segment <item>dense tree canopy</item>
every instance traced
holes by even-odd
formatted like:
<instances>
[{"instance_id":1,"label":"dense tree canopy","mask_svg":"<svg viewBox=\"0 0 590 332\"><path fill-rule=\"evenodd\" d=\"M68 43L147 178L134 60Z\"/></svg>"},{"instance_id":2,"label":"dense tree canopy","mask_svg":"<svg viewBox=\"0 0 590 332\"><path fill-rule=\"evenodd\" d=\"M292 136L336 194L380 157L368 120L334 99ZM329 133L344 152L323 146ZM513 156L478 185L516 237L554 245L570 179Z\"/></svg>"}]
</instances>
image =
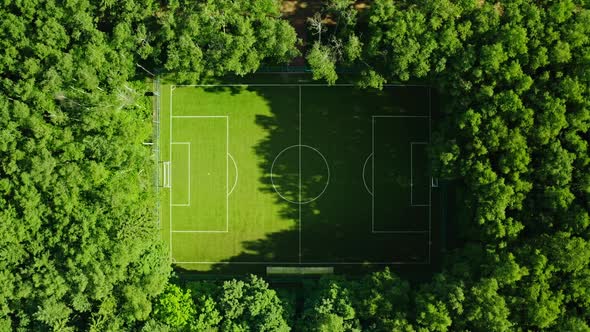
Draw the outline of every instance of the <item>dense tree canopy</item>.
<instances>
[{"instance_id":1,"label":"dense tree canopy","mask_svg":"<svg viewBox=\"0 0 590 332\"><path fill-rule=\"evenodd\" d=\"M205 331L210 330L233 331L289 331L283 306L276 292L270 288L266 282L258 277L252 275L245 280L231 280L223 282L189 282L185 290L176 285L170 284L157 302L153 317L157 327L159 323L174 330L183 331Z\"/></svg>"},{"instance_id":2,"label":"dense tree canopy","mask_svg":"<svg viewBox=\"0 0 590 332\"><path fill-rule=\"evenodd\" d=\"M362 63L366 77L381 78L370 80L359 79L360 83L379 86L383 80L426 79L437 87L447 102L443 107L444 119L438 130L434 155L441 176L458 179L466 189L465 198L473 217L462 226L465 241L476 241L485 251L467 249L448 265L446 282L461 287L465 302L460 311L452 312L447 294L430 291L423 319L441 314L449 316L448 329L493 330L509 330L516 325L531 329L554 328L574 324L580 327L588 320L587 297L565 295L572 293L571 285L585 284L590 261L588 247L589 174L588 131L590 124L590 12L583 2L568 1L546 2L513 1L492 3L469 1L451 2L447 1L409 2L375 1L366 16L351 30L364 31ZM454 262L474 262L466 275L454 270Z\"/></svg>"},{"instance_id":3,"label":"dense tree canopy","mask_svg":"<svg viewBox=\"0 0 590 332\"><path fill-rule=\"evenodd\" d=\"M590 124L590 13L587 3L582 1L509 1L492 3L483 1L397 1L375 0L368 10L356 16L353 1L330 1L321 14L335 22L323 32L322 41L316 41L308 55L309 60L317 58L317 50L323 50L325 62L309 61L316 77L335 83L338 68L354 68L363 72L357 79L358 85L379 87L385 82L421 80L436 87L444 100L442 122L436 132L432 154L438 174L457 183L464 189L462 198L467 204L466 220L460 220L460 236L467 244L449 256L443 276L445 285L436 279L415 294L415 324L431 330L511 330L517 326L527 329L588 329L587 289L579 286L587 284L590 259L588 247L590 198L588 132ZM361 46L360 56L354 58L342 56L341 47L356 38Z\"/></svg>"},{"instance_id":4,"label":"dense tree canopy","mask_svg":"<svg viewBox=\"0 0 590 332\"><path fill-rule=\"evenodd\" d=\"M123 6L96 6L84 1L65 4L50 2L6 2L0 9L2 42L0 96L0 221L1 281L3 285L0 295L2 330L19 328L28 330L69 329L96 330L117 329L148 317L151 310L151 299L161 291L168 277L169 264L159 241L154 213L155 193L153 189L151 151L142 144L151 137L151 106L142 98L144 87L128 81L135 71L134 49L141 43L132 36L132 30L141 29L140 21L151 7L151 3Z\"/></svg>"},{"instance_id":5,"label":"dense tree canopy","mask_svg":"<svg viewBox=\"0 0 590 332\"><path fill-rule=\"evenodd\" d=\"M241 75L256 70L262 61L283 61L295 55L295 31L279 18L277 1L209 1L205 2L105 1L4 1L0 8L0 146L0 330L70 330L119 331L140 326L152 312L152 301L163 291L169 275L170 264L159 238L153 177L152 147L144 144L152 139L150 99L143 97L146 88L137 62L153 69L158 65L170 70L195 73L185 77L212 76L233 73ZM182 317L172 317L164 323L180 324ZM166 295L173 298L174 290L167 289Z\"/></svg>"},{"instance_id":6,"label":"dense tree canopy","mask_svg":"<svg viewBox=\"0 0 590 332\"><path fill-rule=\"evenodd\" d=\"M278 0L93 2L44 0L4 2L0 7L0 218L0 330L202 330L211 329L244 331L287 330L296 304L288 304L259 277L221 282L189 283L183 287L167 283L171 266L158 238L151 148L142 143L151 141L151 106L144 96L146 87L137 64L169 71L177 81L195 81L228 74L244 75L255 71L264 62L285 62L297 54L295 30L280 16ZM335 84L342 69L359 74L353 78L360 87L378 88L387 82L421 81L436 87L444 102L431 153L437 175L458 185L462 212L457 222L461 244L446 256L443 270L426 283L411 285L386 269L357 280L331 278L309 283L294 329L332 331L370 330L419 331L504 331L517 330L590 331L590 156L590 11L587 0L535 1L516 0L496 2L466 0L404 1L374 0L362 12L349 0L330 0L309 22L311 36L305 56L315 78Z\"/></svg>"},{"instance_id":7,"label":"dense tree canopy","mask_svg":"<svg viewBox=\"0 0 590 332\"><path fill-rule=\"evenodd\" d=\"M205 77L219 76L230 73L241 75L254 72L264 60L272 62L286 62L297 54L296 44L297 38L294 30L287 21L279 19L280 15L278 3L274 0L240 0L236 1L221 0L219 1L171 1L167 11L158 18L159 35L155 37L158 47L164 53L156 63L163 65L166 70L176 73L177 80L194 81Z\"/></svg>"}]
</instances>

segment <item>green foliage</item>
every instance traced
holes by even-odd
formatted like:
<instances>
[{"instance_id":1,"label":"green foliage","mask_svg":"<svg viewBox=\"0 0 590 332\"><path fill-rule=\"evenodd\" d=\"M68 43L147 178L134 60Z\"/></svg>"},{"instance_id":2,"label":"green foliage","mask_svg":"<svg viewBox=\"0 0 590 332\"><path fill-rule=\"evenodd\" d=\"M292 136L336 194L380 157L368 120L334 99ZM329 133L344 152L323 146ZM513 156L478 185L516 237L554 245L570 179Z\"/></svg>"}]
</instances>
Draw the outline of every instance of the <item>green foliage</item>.
<instances>
[{"instance_id":1,"label":"green foliage","mask_svg":"<svg viewBox=\"0 0 590 332\"><path fill-rule=\"evenodd\" d=\"M232 280L224 282L222 288L221 293L216 297L219 309L223 317L220 326L221 330L250 331L288 331L289 328L284 319L283 310L281 303L275 291L268 288L268 284L262 279L252 275L245 281Z\"/></svg>"},{"instance_id":2,"label":"green foliage","mask_svg":"<svg viewBox=\"0 0 590 332\"><path fill-rule=\"evenodd\" d=\"M316 288L308 297L305 310L301 319L301 329L308 331L349 331L358 330L359 326L355 311L353 307L352 296L347 284L340 280L335 280L326 278L320 280Z\"/></svg>"},{"instance_id":3,"label":"green foliage","mask_svg":"<svg viewBox=\"0 0 590 332\"><path fill-rule=\"evenodd\" d=\"M296 47L297 40L295 31L288 23L280 18L279 3L274 0L242 0L236 1L225 0L201 2L180 1L163 13L159 21L161 34L156 39L159 48L165 53L156 59L156 63L163 65L167 70L175 73L179 81L196 81L200 78L207 78L231 73L242 75L254 72L263 62L280 63L286 62L298 54Z\"/></svg>"},{"instance_id":4,"label":"green foliage","mask_svg":"<svg viewBox=\"0 0 590 332\"><path fill-rule=\"evenodd\" d=\"M3 204L0 247L4 257L1 261L3 289L0 293L0 302L5 309L3 316L13 321L14 327L37 329L85 326L89 329L115 328L129 322L145 319L151 310L151 299L162 290L169 271L166 255L160 244L153 208L155 196L151 189L150 151L141 145L150 133L142 107L126 107L121 100L97 93L91 97L74 93L60 103L43 105L49 109L37 111L35 101L20 102L2 97L0 122L6 139L0 153L0 170L4 174L0 199ZM107 103L123 107L104 108Z\"/></svg>"},{"instance_id":5,"label":"green foliage","mask_svg":"<svg viewBox=\"0 0 590 332\"><path fill-rule=\"evenodd\" d=\"M161 242L155 209L157 196L154 190L152 149L144 144L152 139L152 107L144 95L146 87L143 81L136 81L139 60L152 69L157 66L211 76L229 73L243 74L254 71L264 61L286 61L296 54L294 30L284 21L279 19L278 2L271 0L258 1L172 2L167 4L151 1L100 2L43 0L7 2L0 6L0 46L4 50L0 55L0 280L0 330L65 330L118 331L136 328L152 314L152 303L164 289L170 270L168 256ZM158 302L160 318L176 328L191 323L198 328L217 324L211 300L200 303L199 311L191 311L186 294L171 286ZM167 330L162 323L152 320L143 327L148 330Z\"/></svg>"},{"instance_id":6,"label":"green foliage","mask_svg":"<svg viewBox=\"0 0 590 332\"><path fill-rule=\"evenodd\" d=\"M588 247L590 163L588 149L588 132L590 124L590 12L587 2L566 0L533 2L521 0L501 2L439 0L426 2L377 0L372 2L370 8L336 29L329 29L323 36L325 47L346 43L348 35L359 36L360 55L348 58L333 57L331 64L362 69L356 83L362 87L380 87L387 81L425 80L432 83L445 101L440 114L440 125L434 135L432 150L436 172L460 185L466 199L461 205L470 217L460 228L460 238L468 243L450 255L442 277L448 285L443 287L436 278L415 294L415 326L429 330L511 330L518 329L587 330L588 295L581 285L587 285L589 264ZM345 6L334 6L336 20L349 9ZM482 248L476 251L471 243Z\"/></svg>"},{"instance_id":7,"label":"green foliage","mask_svg":"<svg viewBox=\"0 0 590 332\"><path fill-rule=\"evenodd\" d=\"M196 312L195 305L192 299L190 290L183 291L181 288L173 284L169 284L159 298L154 309L154 317L172 328L181 329L187 325L194 319Z\"/></svg>"},{"instance_id":8,"label":"green foliage","mask_svg":"<svg viewBox=\"0 0 590 332\"><path fill-rule=\"evenodd\" d=\"M193 81L231 73L242 75L255 71L263 62L286 62L297 54L295 30L280 18L279 3L273 0L171 1L163 3L150 1L101 2L7 1L0 9L0 159L0 330L62 330L117 331L141 328L146 331L191 330L281 331L289 329L280 298L258 277L219 283L193 283L187 291L167 283L170 265L160 242L154 207L157 198L153 189L151 150L141 143L151 140L150 110L142 82L133 82L139 61L175 72L179 81ZM433 83L445 99L432 149L437 173L460 182L466 201L461 204L471 217L459 232L466 244L449 255L442 273L415 289L387 270L354 281L323 279L310 288L298 328L314 331L389 330L412 331L482 330L489 331L528 330L587 331L590 318L590 250L589 243L590 159L588 147L590 116L590 12L587 1L406 1L373 0L369 9L359 13L350 0L327 1L314 24L319 36L306 55L314 77L335 84L339 67L360 69L357 85L380 88L388 81L428 80ZM329 16L333 24L326 25L323 19Z\"/></svg>"},{"instance_id":9,"label":"green foliage","mask_svg":"<svg viewBox=\"0 0 590 332\"><path fill-rule=\"evenodd\" d=\"M333 57L329 48L321 45L319 43L315 43L311 51L307 56L307 60L313 72L313 78L317 80L321 79L325 79L329 84L334 84L337 78L336 70L334 62Z\"/></svg>"},{"instance_id":10,"label":"green foliage","mask_svg":"<svg viewBox=\"0 0 590 332\"><path fill-rule=\"evenodd\" d=\"M401 330L401 325L406 325L407 315L411 308L410 304L411 297L409 284L391 272L387 267L384 271L371 274L353 286L355 289L355 305L358 316L363 326L371 326L378 330L384 330L400 328Z\"/></svg>"},{"instance_id":11,"label":"green foliage","mask_svg":"<svg viewBox=\"0 0 590 332\"><path fill-rule=\"evenodd\" d=\"M428 331L447 331L452 322L452 320L443 302L434 300L429 298L424 299L418 296L416 305L417 313L416 321L419 326Z\"/></svg>"},{"instance_id":12,"label":"green foliage","mask_svg":"<svg viewBox=\"0 0 590 332\"><path fill-rule=\"evenodd\" d=\"M357 83L362 88L374 88L381 89L386 82L387 82L385 78L376 72L372 70L367 70L369 71L363 71L359 80Z\"/></svg>"},{"instance_id":13,"label":"green foliage","mask_svg":"<svg viewBox=\"0 0 590 332\"><path fill-rule=\"evenodd\" d=\"M169 267L165 252L161 246L153 207L156 199L152 186L151 151L141 143L150 139L151 129L149 124L150 108L142 97L144 86L126 81L135 73L135 49L141 44L131 36L141 28L144 17L152 8L151 2L100 7L85 1L64 5L53 1L12 3L1 7L3 37L0 42L7 51L0 56L1 73L0 122L2 141L0 145L0 221L1 280L4 286L0 292L1 317L4 324L20 330L96 330L121 329L147 317L151 309L151 300L161 292L168 277Z\"/></svg>"},{"instance_id":14,"label":"green foliage","mask_svg":"<svg viewBox=\"0 0 590 332\"><path fill-rule=\"evenodd\" d=\"M363 52L363 43L360 37L354 32L354 27L357 23L357 11L354 6L354 1L346 0L331 0L325 2L320 12L316 12L313 17L308 18L308 28L314 34L318 35L318 40L313 43L306 55L306 59L313 74L313 79L318 80L326 80L330 85L335 83L338 77L336 70L336 65L348 66L353 64L357 61L361 61L361 57ZM327 24L326 19L328 16L331 21L335 21L335 24Z\"/></svg>"},{"instance_id":15,"label":"green foliage","mask_svg":"<svg viewBox=\"0 0 590 332\"><path fill-rule=\"evenodd\" d=\"M286 321L281 301L274 290L270 289L264 280L255 276L250 276L245 281L239 280L230 280L222 283L206 282L190 282L186 291L175 285L169 285L165 293L161 295L153 316L154 321L151 325L163 324L177 331L202 331L211 330L234 331L288 331L289 327Z\"/></svg>"}]
</instances>

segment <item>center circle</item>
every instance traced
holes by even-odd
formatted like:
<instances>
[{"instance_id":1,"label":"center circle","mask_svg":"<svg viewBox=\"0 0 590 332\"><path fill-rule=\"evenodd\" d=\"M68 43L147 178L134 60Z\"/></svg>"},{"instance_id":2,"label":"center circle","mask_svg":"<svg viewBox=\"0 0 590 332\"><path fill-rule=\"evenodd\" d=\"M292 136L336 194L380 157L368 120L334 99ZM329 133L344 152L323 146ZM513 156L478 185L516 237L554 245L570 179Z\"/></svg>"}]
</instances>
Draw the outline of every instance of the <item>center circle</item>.
<instances>
[{"instance_id":1,"label":"center circle","mask_svg":"<svg viewBox=\"0 0 590 332\"><path fill-rule=\"evenodd\" d=\"M329 184L330 178L330 171L328 163L326 159L320 151L308 145L292 145L280 151L273 161L270 172L270 177L273 188L282 199L294 204L307 204L313 202L323 195Z\"/></svg>"}]
</instances>

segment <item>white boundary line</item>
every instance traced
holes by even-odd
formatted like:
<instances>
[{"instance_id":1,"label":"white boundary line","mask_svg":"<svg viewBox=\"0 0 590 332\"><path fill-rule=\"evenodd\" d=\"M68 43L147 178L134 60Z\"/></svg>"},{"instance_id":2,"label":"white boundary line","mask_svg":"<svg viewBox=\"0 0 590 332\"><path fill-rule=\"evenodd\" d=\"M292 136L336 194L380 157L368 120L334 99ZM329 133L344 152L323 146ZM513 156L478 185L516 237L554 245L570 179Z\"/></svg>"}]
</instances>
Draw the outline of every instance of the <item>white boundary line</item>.
<instances>
[{"instance_id":1,"label":"white boundary line","mask_svg":"<svg viewBox=\"0 0 590 332\"><path fill-rule=\"evenodd\" d=\"M181 115L183 116L173 116L173 118L228 118L228 116L191 116L193 115L189 116Z\"/></svg>"},{"instance_id":2,"label":"white boundary line","mask_svg":"<svg viewBox=\"0 0 590 332\"><path fill-rule=\"evenodd\" d=\"M227 194L229 186L229 157L228 159L229 153L229 118L230 117L226 116L226 153L225 157L226 161L226 186L225 190L226 196L226 228L225 232L229 232L229 195Z\"/></svg>"},{"instance_id":3,"label":"white boundary line","mask_svg":"<svg viewBox=\"0 0 590 332\"><path fill-rule=\"evenodd\" d=\"M170 257L173 262L179 264L236 264L255 265L259 264L274 265L379 265L423 265L430 264L431 258L431 206L429 205L429 231L374 231L374 193L373 191L372 207L373 211L372 224L372 233L429 233L428 257L427 261L421 262L398 262L394 261L388 262L311 262L301 262L301 204L299 204L300 252L300 258L299 263L295 262L205 262L176 261L172 256L172 232L179 233L187 233L202 232L215 233L224 231L172 231L172 207L170 207ZM299 87L299 145L301 145L301 87L354 87L354 84L338 84L334 85L324 84L195 84L191 85L170 85L170 142L172 142L172 92L177 86L184 87L246 87L250 86L255 87ZM431 89L428 85L412 84L383 84L387 87L425 87L429 88L429 116L410 116L380 115L372 116L372 157L372 186L374 190L374 118L379 117L408 118L428 118L429 122L429 142L431 133ZM177 118L228 117L226 116L173 116ZM229 200L227 204L226 232L227 232L229 223ZM227 145L229 148L229 124L228 122L227 139ZM430 202L431 200L431 186L429 189ZM170 204L171 202L172 194L170 190ZM168 150L171 158L171 149Z\"/></svg>"},{"instance_id":4,"label":"white boundary line","mask_svg":"<svg viewBox=\"0 0 590 332\"><path fill-rule=\"evenodd\" d=\"M371 116L372 128L372 144L371 155L373 156L372 161L372 181L371 185L372 191L371 199L372 203L372 225L371 232L375 232L375 176L375 118Z\"/></svg>"},{"instance_id":5,"label":"white boundary line","mask_svg":"<svg viewBox=\"0 0 590 332\"><path fill-rule=\"evenodd\" d=\"M228 233L228 231L224 230L172 230L172 233Z\"/></svg>"},{"instance_id":6,"label":"white boundary line","mask_svg":"<svg viewBox=\"0 0 590 332\"><path fill-rule=\"evenodd\" d=\"M298 147L299 156L298 160L299 164L299 179L298 183L299 189L298 202L299 200L298 212L298 216L299 220L298 225L299 230L298 243L298 253L299 263L301 263L302 259L302 208L301 204L302 200L301 190L302 176L302 165L301 161L302 151L302 104L302 90L300 85L298 88L298 116L299 122L298 135L298 139L299 149ZM329 181L329 166L328 168L328 183ZM271 182L272 180L272 169L271 171ZM274 182L273 185L274 188Z\"/></svg>"},{"instance_id":7,"label":"white boundary line","mask_svg":"<svg viewBox=\"0 0 590 332\"><path fill-rule=\"evenodd\" d=\"M415 142L410 142L410 206L413 206L413 143Z\"/></svg>"},{"instance_id":8,"label":"white boundary line","mask_svg":"<svg viewBox=\"0 0 590 332\"><path fill-rule=\"evenodd\" d=\"M425 234L429 232L429 230L403 230L395 231L379 230L375 230L377 231L372 231L372 233L378 233L397 234Z\"/></svg>"},{"instance_id":9,"label":"white boundary line","mask_svg":"<svg viewBox=\"0 0 590 332\"><path fill-rule=\"evenodd\" d=\"M416 145L427 145L430 143L428 142L410 142L410 159L411 163L410 168L410 206L420 207L421 206L427 206L431 205L429 200L429 204L414 204L413 195L413 189L414 185L413 180L413 146Z\"/></svg>"},{"instance_id":10,"label":"white boundary line","mask_svg":"<svg viewBox=\"0 0 590 332\"><path fill-rule=\"evenodd\" d=\"M186 206L184 207L190 206L191 200L191 143L189 142L171 142L171 145L187 145L188 147L188 199L188 203L184 204L177 204L171 203L173 207L174 206Z\"/></svg>"},{"instance_id":11,"label":"white boundary line","mask_svg":"<svg viewBox=\"0 0 590 332\"><path fill-rule=\"evenodd\" d=\"M373 115L372 118L429 118L429 116L418 116L400 115Z\"/></svg>"},{"instance_id":12,"label":"white boundary line","mask_svg":"<svg viewBox=\"0 0 590 332\"><path fill-rule=\"evenodd\" d=\"M429 265L431 262L431 257L432 235L432 231L431 227L432 221L432 186L429 186L429 204L428 208L429 218L429 222L428 245L428 259L427 261ZM433 142L431 141L432 126L432 87L428 87L429 111L429 133L428 131L429 139L429 143Z\"/></svg>"},{"instance_id":13,"label":"white boundary line","mask_svg":"<svg viewBox=\"0 0 590 332\"><path fill-rule=\"evenodd\" d=\"M172 97L174 89L174 85L170 85L170 89L169 96L170 97L169 104L170 102L169 109L169 160L171 164L172 162L172 122L173 108ZM169 247L170 258L172 262L173 258L173 252L172 231L172 220L173 218L172 207L173 192L172 188L169 191ZM171 171L169 179L170 183L172 183L172 173Z\"/></svg>"},{"instance_id":14,"label":"white boundary line","mask_svg":"<svg viewBox=\"0 0 590 332\"><path fill-rule=\"evenodd\" d=\"M217 264L230 265L304 265L302 266L309 265L426 265L430 263L425 261L420 261L412 262L408 261L374 262L365 261L367 262L305 262L301 263L295 262L273 262L255 261L245 262L209 261L175 261L175 263L180 264L204 264L213 265Z\"/></svg>"},{"instance_id":15,"label":"white boundary line","mask_svg":"<svg viewBox=\"0 0 590 332\"><path fill-rule=\"evenodd\" d=\"M189 84L183 85L179 84L174 86L183 87L250 87L248 86L257 87L358 87L354 84L336 84L332 85L328 84L316 84L294 83L278 84L250 83L252 84L245 83L240 84ZM383 86L388 87L429 87L428 85L416 84L393 84L383 84Z\"/></svg>"}]
</instances>

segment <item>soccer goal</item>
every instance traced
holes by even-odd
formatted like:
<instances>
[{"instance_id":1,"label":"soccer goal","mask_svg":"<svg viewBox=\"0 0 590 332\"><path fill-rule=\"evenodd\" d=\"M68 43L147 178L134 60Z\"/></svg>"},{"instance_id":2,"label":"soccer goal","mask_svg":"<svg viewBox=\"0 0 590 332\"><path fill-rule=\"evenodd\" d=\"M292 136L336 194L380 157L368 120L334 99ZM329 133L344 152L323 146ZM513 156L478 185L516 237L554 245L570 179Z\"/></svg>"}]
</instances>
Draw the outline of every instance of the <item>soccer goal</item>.
<instances>
[{"instance_id":1,"label":"soccer goal","mask_svg":"<svg viewBox=\"0 0 590 332\"><path fill-rule=\"evenodd\" d=\"M439 179L435 177L432 177L431 180L431 187L436 188L440 187L439 186Z\"/></svg>"},{"instance_id":2,"label":"soccer goal","mask_svg":"<svg viewBox=\"0 0 590 332\"><path fill-rule=\"evenodd\" d=\"M163 167L162 178L162 186L165 188L170 188L170 163L169 161L161 163Z\"/></svg>"}]
</instances>

